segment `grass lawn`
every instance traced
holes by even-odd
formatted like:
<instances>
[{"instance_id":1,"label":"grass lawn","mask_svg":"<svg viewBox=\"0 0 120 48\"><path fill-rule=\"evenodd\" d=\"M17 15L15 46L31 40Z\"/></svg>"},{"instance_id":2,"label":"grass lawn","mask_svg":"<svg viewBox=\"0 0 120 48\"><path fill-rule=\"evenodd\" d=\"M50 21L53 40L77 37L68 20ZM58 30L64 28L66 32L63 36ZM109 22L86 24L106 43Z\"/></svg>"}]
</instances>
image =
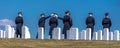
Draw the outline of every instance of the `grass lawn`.
<instances>
[{"instance_id":1,"label":"grass lawn","mask_svg":"<svg viewBox=\"0 0 120 48\"><path fill-rule=\"evenodd\" d=\"M82 40L76 40L78 41L74 40L52 40L44 39L46 40L32 39L0 39L0 48L120 48L120 41L98 41L92 40L94 41Z\"/></svg>"}]
</instances>

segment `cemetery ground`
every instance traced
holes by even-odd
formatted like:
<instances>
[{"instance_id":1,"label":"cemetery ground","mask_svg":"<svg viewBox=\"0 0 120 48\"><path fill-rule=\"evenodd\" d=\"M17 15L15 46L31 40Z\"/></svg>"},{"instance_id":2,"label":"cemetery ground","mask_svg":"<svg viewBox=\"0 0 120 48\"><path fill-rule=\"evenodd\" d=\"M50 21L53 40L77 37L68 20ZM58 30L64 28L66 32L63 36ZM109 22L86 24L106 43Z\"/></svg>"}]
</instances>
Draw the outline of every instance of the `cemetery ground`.
<instances>
[{"instance_id":1,"label":"cemetery ground","mask_svg":"<svg viewBox=\"0 0 120 48\"><path fill-rule=\"evenodd\" d=\"M43 40L37 39L0 39L0 48L119 48L120 46L120 41L106 41L100 40L102 41L98 40L91 40L93 41L87 40L51 40L47 39Z\"/></svg>"}]
</instances>

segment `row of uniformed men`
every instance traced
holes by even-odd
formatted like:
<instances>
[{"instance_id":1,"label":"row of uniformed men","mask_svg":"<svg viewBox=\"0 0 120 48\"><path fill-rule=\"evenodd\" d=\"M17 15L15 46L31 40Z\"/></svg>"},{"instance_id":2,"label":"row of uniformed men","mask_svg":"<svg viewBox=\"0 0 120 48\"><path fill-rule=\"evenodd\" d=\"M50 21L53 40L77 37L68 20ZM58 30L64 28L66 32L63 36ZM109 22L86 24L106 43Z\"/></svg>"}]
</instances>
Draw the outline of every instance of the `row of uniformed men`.
<instances>
[{"instance_id":1,"label":"row of uniformed men","mask_svg":"<svg viewBox=\"0 0 120 48\"><path fill-rule=\"evenodd\" d=\"M58 19L62 20L64 25L63 29L62 34L64 34L64 38L67 39L67 30L68 30L72 27L73 23L72 22L72 18L70 17L70 13L71 12L67 11L66 10L65 15L62 19L62 17L57 17L59 16L55 13L54 13L49 16L47 16L43 13L40 15L41 17L38 22L38 26L41 27L43 27L45 30L45 20L49 18L50 18L49 23L50 27L49 32L50 39L52 39L52 32L54 28L58 26ZM22 12L19 12L18 15L15 20L16 26L16 36L17 38L19 34L21 39L21 34L22 36L21 31L23 29L21 29L23 25L23 21ZM88 17L86 18L86 22L87 28L91 28L91 33L92 31L91 35L91 39L92 38L94 29L95 21L94 16L93 18L93 13L89 13ZM109 13L105 13L105 17L102 22L103 28L109 28L110 30L111 24L112 26L111 19L109 17ZM37 39L38 37L38 33L36 37Z\"/></svg>"}]
</instances>

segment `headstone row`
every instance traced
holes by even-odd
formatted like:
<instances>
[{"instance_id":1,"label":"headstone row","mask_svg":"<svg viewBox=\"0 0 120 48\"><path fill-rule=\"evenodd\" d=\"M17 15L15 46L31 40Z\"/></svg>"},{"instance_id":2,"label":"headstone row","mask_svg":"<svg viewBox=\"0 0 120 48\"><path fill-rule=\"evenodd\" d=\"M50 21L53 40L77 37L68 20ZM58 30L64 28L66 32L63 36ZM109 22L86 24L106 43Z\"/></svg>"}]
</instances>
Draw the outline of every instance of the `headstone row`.
<instances>
[{"instance_id":1,"label":"headstone row","mask_svg":"<svg viewBox=\"0 0 120 48\"><path fill-rule=\"evenodd\" d=\"M104 30L100 30L97 32L93 32L93 36L91 36L91 28L87 28L86 30L81 30L83 31L79 32L78 28L71 28L71 29L67 31L67 39L74 40L120 40L120 35L119 30L115 30L114 32L110 32L108 28L102 29ZM61 28L54 28L53 33L52 31L53 37L52 35L53 38L51 39L58 39L56 40L64 39L64 35L62 33ZM42 27L38 29L38 38L40 39L44 39L44 27L43 29ZM92 38L91 39L91 37L92 37Z\"/></svg>"},{"instance_id":2,"label":"headstone row","mask_svg":"<svg viewBox=\"0 0 120 48\"><path fill-rule=\"evenodd\" d=\"M79 38L79 33L78 28L70 28L70 30L68 30L67 34L67 38L71 40L78 40Z\"/></svg>"},{"instance_id":3,"label":"headstone row","mask_svg":"<svg viewBox=\"0 0 120 48\"><path fill-rule=\"evenodd\" d=\"M103 31L101 30L97 31L99 32L95 32L93 33L93 37L94 38L90 39L91 38L90 34L91 36L91 29L89 28L85 30L84 30L81 32L79 32L79 39L82 40L120 40L120 35L119 30L115 30L114 32L110 32L108 28L103 29Z\"/></svg>"},{"instance_id":4,"label":"headstone row","mask_svg":"<svg viewBox=\"0 0 120 48\"><path fill-rule=\"evenodd\" d=\"M23 26L22 29L22 38L25 39L30 39L31 38L30 35L29 28L27 26Z\"/></svg>"},{"instance_id":5,"label":"headstone row","mask_svg":"<svg viewBox=\"0 0 120 48\"><path fill-rule=\"evenodd\" d=\"M1 30L0 31L0 38L15 38L15 29L9 25L6 25L5 27L5 31Z\"/></svg>"},{"instance_id":6,"label":"headstone row","mask_svg":"<svg viewBox=\"0 0 120 48\"><path fill-rule=\"evenodd\" d=\"M0 31L0 38L16 38L15 29L9 25L6 25L5 27L5 31L1 30ZM23 39L27 39L30 38L30 34L29 30L27 26L23 26L22 29L22 37Z\"/></svg>"},{"instance_id":7,"label":"headstone row","mask_svg":"<svg viewBox=\"0 0 120 48\"><path fill-rule=\"evenodd\" d=\"M78 35L79 31L78 33L78 28L71 28L71 29L67 31L67 39L76 40L80 39L79 38L79 33ZM61 28L57 27L58 28L54 28L54 30L52 32L52 39L58 39L56 40L64 39L64 35L62 33ZM38 39L44 39L44 29L45 28L42 27L38 28Z\"/></svg>"}]
</instances>

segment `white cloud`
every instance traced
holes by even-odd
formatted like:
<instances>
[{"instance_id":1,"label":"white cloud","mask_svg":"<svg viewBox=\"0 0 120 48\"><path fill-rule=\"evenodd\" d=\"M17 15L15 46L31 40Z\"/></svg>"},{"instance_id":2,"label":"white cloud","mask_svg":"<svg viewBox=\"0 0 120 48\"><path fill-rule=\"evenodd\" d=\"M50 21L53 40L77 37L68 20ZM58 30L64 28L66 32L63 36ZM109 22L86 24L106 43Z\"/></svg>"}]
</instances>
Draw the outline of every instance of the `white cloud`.
<instances>
[{"instance_id":1,"label":"white cloud","mask_svg":"<svg viewBox=\"0 0 120 48\"><path fill-rule=\"evenodd\" d=\"M4 19L0 20L0 26L8 25L15 26L15 22L11 20L7 19Z\"/></svg>"}]
</instances>

